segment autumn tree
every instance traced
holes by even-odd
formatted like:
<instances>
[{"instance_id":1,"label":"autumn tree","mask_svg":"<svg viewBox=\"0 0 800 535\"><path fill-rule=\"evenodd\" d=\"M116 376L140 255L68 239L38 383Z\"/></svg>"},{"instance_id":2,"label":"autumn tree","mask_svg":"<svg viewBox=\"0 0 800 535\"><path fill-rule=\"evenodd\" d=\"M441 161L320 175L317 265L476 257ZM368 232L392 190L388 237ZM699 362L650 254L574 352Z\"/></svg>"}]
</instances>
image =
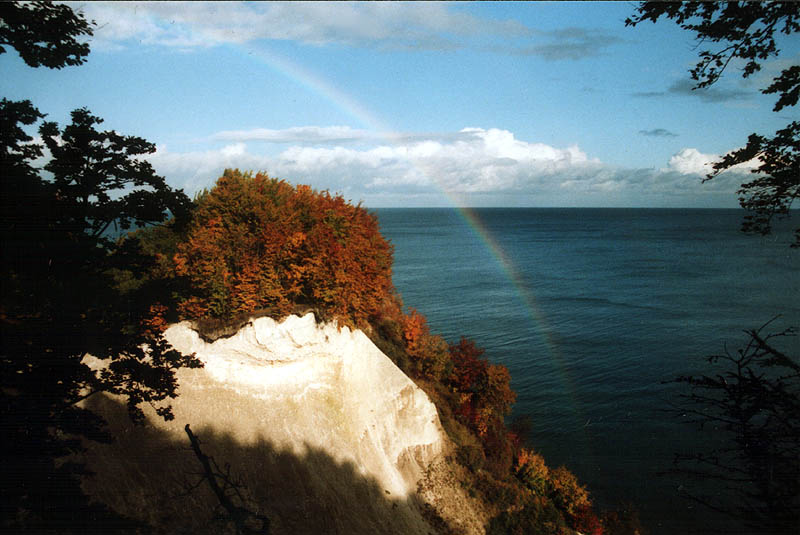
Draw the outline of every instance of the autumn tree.
<instances>
[{"instance_id":1,"label":"autumn tree","mask_svg":"<svg viewBox=\"0 0 800 535\"><path fill-rule=\"evenodd\" d=\"M377 313L392 289L391 278L392 246L379 234L377 218L359 205L351 205L340 196L313 190L307 186L295 186L260 173L255 175L227 169L214 188L199 195L187 237L175 257L176 272L191 279L194 295L184 300L181 306L184 316L194 318L212 317L225 319L263 309L277 316L289 313L297 304L313 307L325 318L335 318L345 324L362 326Z\"/></svg>"},{"instance_id":2,"label":"autumn tree","mask_svg":"<svg viewBox=\"0 0 800 535\"><path fill-rule=\"evenodd\" d=\"M411 372L418 377L438 381L444 380L451 372L452 366L447 343L442 337L431 333L424 315L413 309L402 318L403 328L403 336L406 352L410 358L411 364Z\"/></svg>"},{"instance_id":3,"label":"autumn tree","mask_svg":"<svg viewBox=\"0 0 800 535\"><path fill-rule=\"evenodd\" d=\"M766 61L780 56L780 37L795 35L800 29L800 2L765 2L743 1L739 2L642 2L634 15L626 20L626 25L635 26L646 21L656 22L662 17L672 20L682 28L695 34L698 43L704 47L699 50L700 61L689 71L697 89L706 88L717 82L730 65L741 65L741 76L747 78L759 72ZM742 148L730 152L713 165L713 170L705 179L712 180L721 173L737 165L755 160L759 164L751 171L757 176L742 185L738 191L740 204L749 212L742 225L743 231L767 234L771 232L773 220L788 217L793 204L800 194L800 122L794 120L771 136L752 133ZM800 65L794 64L784 68L761 93L778 96L772 111L778 112L796 105L800 96ZM800 247L800 228L796 228L793 247ZM704 48L707 43L717 48Z\"/></svg>"},{"instance_id":4,"label":"autumn tree","mask_svg":"<svg viewBox=\"0 0 800 535\"><path fill-rule=\"evenodd\" d=\"M532 450L522 446L516 454L513 472L517 478L533 496L516 516L514 522L528 528L523 532L551 532L536 526L542 522L538 517L542 516L541 504L546 498L558 510L565 521L578 532L593 535L602 535L606 532L602 523L595 513L587 489L579 483L575 475L563 466L555 469L548 468L543 458ZM513 518L507 516L507 521Z\"/></svg>"},{"instance_id":5,"label":"autumn tree","mask_svg":"<svg viewBox=\"0 0 800 535\"><path fill-rule=\"evenodd\" d=\"M503 417L508 414L516 398L516 394L510 387L510 374L505 366L489 363L483 356L484 350L480 348L471 340L462 337L458 343L449 345L449 351L452 361L451 385L460 396L461 404L458 412L464 420L470 424L480 436L485 437L493 425L501 425L504 429Z\"/></svg>"},{"instance_id":6,"label":"autumn tree","mask_svg":"<svg viewBox=\"0 0 800 535\"><path fill-rule=\"evenodd\" d=\"M524 447L518 452L515 464L515 474L522 482L527 487L535 494L541 496L545 496L548 491L548 483L550 476L550 471L541 455L537 454L533 451Z\"/></svg>"}]
</instances>

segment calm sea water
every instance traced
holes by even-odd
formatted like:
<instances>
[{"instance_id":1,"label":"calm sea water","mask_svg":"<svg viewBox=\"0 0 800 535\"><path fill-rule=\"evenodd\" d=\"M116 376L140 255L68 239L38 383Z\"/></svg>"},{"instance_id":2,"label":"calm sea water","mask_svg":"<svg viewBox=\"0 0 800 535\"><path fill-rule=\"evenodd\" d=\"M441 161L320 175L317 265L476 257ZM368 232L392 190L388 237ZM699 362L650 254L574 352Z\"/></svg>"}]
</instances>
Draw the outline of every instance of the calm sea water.
<instances>
[{"instance_id":1,"label":"calm sea water","mask_svg":"<svg viewBox=\"0 0 800 535\"><path fill-rule=\"evenodd\" d=\"M513 414L530 414L533 426L530 441L552 466L566 465L588 486L598 504L608 507L632 501L653 534L709 533L717 518L680 497L680 486L694 490L697 483L657 473L670 468L674 455L708 439L663 411L683 387L661 383L680 374L711 371L703 356L737 348L746 339L741 330L757 327L781 313L775 327L800 326L800 251L789 248L789 229L767 239L738 233L742 212L733 210L578 209L479 209L474 212L481 227L520 274L515 282L494 252L458 211L450 209L378 209L382 233L395 245L394 282L406 305L425 313L432 329L453 342L465 334L486 349L489 360L508 366L518 398ZM780 347L800 355L800 339L794 337Z\"/></svg>"}]
</instances>

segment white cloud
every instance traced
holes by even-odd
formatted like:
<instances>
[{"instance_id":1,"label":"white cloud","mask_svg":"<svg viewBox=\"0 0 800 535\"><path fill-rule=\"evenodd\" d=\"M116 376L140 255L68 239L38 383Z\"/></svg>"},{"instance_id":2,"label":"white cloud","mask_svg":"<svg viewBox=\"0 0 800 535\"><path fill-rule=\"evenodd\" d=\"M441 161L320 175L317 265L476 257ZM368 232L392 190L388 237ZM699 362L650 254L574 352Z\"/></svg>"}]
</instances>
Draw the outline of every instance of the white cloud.
<instances>
[{"instance_id":1,"label":"white cloud","mask_svg":"<svg viewBox=\"0 0 800 535\"><path fill-rule=\"evenodd\" d=\"M365 130L354 129L348 126L329 126L325 127L313 126L304 126L302 127L293 127L279 130L260 128L245 130L222 131L213 135L211 139L223 141L262 141L274 143L318 143L341 142L376 137Z\"/></svg>"},{"instance_id":2,"label":"white cloud","mask_svg":"<svg viewBox=\"0 0 800 535\"><path fill-rule=\"evenodd\" d=\"M94 37L96 44L110 46L128 40L135 40L143 44L160 45L186 48L212 46L224 43L244 43L259 39L290 40L319 45L333 43L352 45L368 44L391 47L439 49L459 47L463 39L481 35L493 35L509 38L531 34L530 30L518 22L482 19L448 5L436 3L420 3L413 6L389 2L337 3L315 2L258 2L254 3L226 2L149 2L73 3L73 7L84 12L88 18L96 20L99 26Z\"/></svg>"},{"instance_id":3,"label":"white cloud","mask_svg":"<svg viewBox=\"0 0 800 535\"><path fill-rule=\"evenodd\" d=\"M704 177L713 171L712 164L722 159L721 155L701 153L698 149L692 148L684 148L670 158L666 171L674 171L686 175L699 175ZM755 159L733 166L726 172L736 174L748 173L759 165L759 160Z\"/></svg>"},{"instance_id":4,"label":"white cloud","mask_svg":"<svg viewBox=\"0 0 800 535\"><path fill-rule=\"evenodd\" d=\"M186 189L189 194L212 185L226 167L266 172L273 176L344 194L346 198L367 203L406 205L432 199L441 206L447 197L466 203L494 202L507 204L583 206L600 205L657 206L735 205L735 192L749 166L728 172L703 185L701 180L716 155L703 153L693 148L681 149L660 169L629 169L616 167L590 157L577 146L562 148L518 139L512 132L500 129L466 128L460 131L426 137L419 134L400 134L392 145L365 133L363 147L343 144L321 146L316 142L326 132L332 143L337 131L343 135L357 131L344 127L315 127L307 126L278 131L256 130L229 136L227 140L251 139L286 140L296 138L299 142L279 152L265 155L241 140L210 150L174 154L162 146L149 158L157 170L174 185Z\"/></svg>"},{"instance_id":5,"label":"white cloud","mask_svg":"<svg viewBox=\"0 0 800 535\"><path fill-rule=\"evenodd\" d=\"M288 149L277 157L275 163L282 171L294 174L309 174L319 169L339 175L344 170L359 170L358 175L366 179L361 183L369 188L410 185L434 188L450 193L460 192L477 193L510 190L524 190L539 177L594 164L576 147L560 149L537 143L529 143L516 139L511 132L495 129L468 128L461 131L459 136L450 141L431 139L391 146L383 145L363 150L340 147L328 148L295 146Z\"/></svg>"},{"instance_id":6,"label":"white cloud","mask_svg":"<svg viewBox=\"0 0 800 535\"><path fill-rule=\"evenodd\" d=\"M266 170L271 163L270 158L250 153L244 143L234 143L215 150L187 152L170 152L165 145L158 146L155 153L147 157L159 174L165 176L168 182L175 187L182 188L190 195L211 186L226 168L239 168L243 170Z\"/></svg>"},{"instance_id":7,"label":"white cloud","mask_svg":"<svg viewBox=\"0 0 800 535\"><path fill-rule=\"evenodd\" d=\"M227 158L244 156L246 152L246 145L243 143L238 143L229 145L222 148L220 152L223 156Z\"/></svg>"},{"instance_id":8,"label":"white cloud","mask_svg":"<svg viewBox=\"0 0 800 535\"><path fill-rule=\"evenodd\" d=\"M711 154L704 154L693 148L684 148L670 158L667 169L676 171L682 174L689 174L706 175L712 171L711 165L720 159L719 156Z\"/></svg>"}]
</instances>

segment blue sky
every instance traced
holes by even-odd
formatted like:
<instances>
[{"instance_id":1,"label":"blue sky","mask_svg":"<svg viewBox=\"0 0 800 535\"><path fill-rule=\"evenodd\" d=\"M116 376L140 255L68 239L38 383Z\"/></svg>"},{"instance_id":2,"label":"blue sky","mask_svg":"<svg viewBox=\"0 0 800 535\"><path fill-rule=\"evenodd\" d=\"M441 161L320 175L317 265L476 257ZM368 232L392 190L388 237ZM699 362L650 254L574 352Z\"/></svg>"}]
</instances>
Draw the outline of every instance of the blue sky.
<instances>
[{"instance_id":1,"label":"blue sky","mask_svg":"<svg viewBox=\"0 0 800 535\"><path fill-rule=\"evenodd\" d=\"M799 39L780 43L783 53L750 79L742 80L734 64L725 78L707 91L691 91L688 70L696 62L698 47L692 36L668 21L626 29L624 21L635 9L634 3L315 3L95 3L70 4L98 23L87 64L53 71L26 67L14 52L0 55L0 92L9 99L29 98L51 120L66 124L71 109L86 106L119 133L143 136L159 148L149 159L169 183L191 194L211 185L226 167L267 171L272 176L337 192L367 206L593 206L736 207L736 187L749 176L747 166L701 185L708 163L743 144L750 132L772 133L790 120L789 113L772 113L774 99L757 93L788 62L798 62Z\"/></svg>"}]
</instances>

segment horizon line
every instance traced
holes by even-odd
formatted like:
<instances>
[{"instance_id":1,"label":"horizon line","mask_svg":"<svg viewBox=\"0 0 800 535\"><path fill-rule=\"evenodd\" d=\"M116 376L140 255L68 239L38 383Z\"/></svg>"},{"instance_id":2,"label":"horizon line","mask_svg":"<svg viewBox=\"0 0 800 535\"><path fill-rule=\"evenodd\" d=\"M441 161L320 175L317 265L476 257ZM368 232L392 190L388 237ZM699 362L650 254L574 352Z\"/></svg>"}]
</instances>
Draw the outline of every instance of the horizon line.
<instances>
[{"instance_id":1,"label":"horizon line","mask_svg":"<svg viewBox=\"0 0 800 535\"><path fill-rule=\"evenodd\" d=\"M404 210L409 209L432 209L460 210L465 209L476 210L491 209L489 210L503 209L540 209L549 210L554 209L595 210L599 209L616 210L727 210L748 211L744 208L740 207L699 207L695 206L673 207L641 206L443 206L370 206L362 204L366 209L379 209L383 210L390 209ZM800 211L800 208L790 208L790 212Z\"/></svg>"}]
</instances>

